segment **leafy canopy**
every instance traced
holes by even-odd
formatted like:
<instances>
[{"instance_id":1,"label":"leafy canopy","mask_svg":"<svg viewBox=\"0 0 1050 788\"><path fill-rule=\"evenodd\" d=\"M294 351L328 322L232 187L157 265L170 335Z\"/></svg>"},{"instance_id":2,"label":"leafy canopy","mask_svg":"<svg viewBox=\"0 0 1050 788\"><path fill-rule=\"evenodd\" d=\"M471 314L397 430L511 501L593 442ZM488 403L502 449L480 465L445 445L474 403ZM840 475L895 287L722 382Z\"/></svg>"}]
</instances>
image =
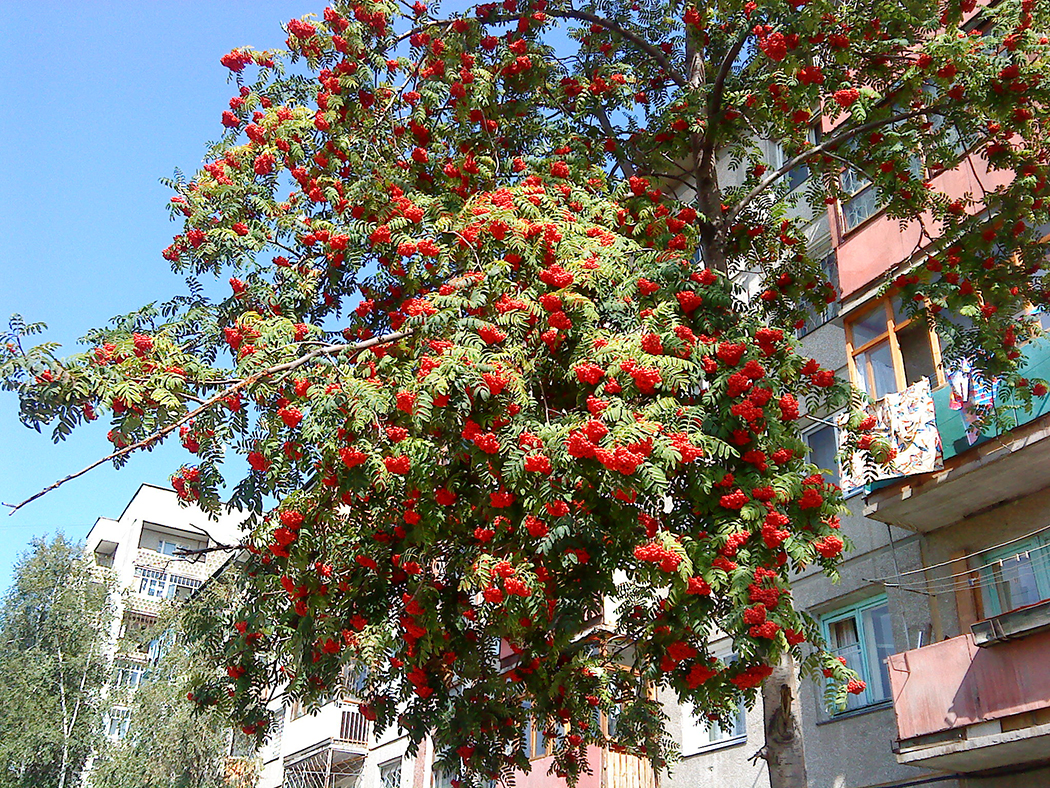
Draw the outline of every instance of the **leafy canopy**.
<instances>
[{"instance_id":1,"label":"leafy canopy","mask_svg":"<svg viewBox=\"0 0 1050 788\"><path fill-rule=\"evenodd\" d=\"M717 718L748 699L784 652L828 676L831 701L860 686L821 648L814 622L792 607L790 574L810 564L832 575L845 543L837 531L841 496L808 461L798 427L800 408L828 412L858 401L841 380L798 352L793 326L836 295L807 246L806 223L864 183L917 243L894 283L913 315L943 324L949 357L967 355L1025 404L1033 391L1016 373L1033 326L1023 310L1046 299L1039 228L1047 223L1046 6L1008 0L976 14L973 2L847 3L807 0L714 3L507 1L445 16L421 3L337 3L321 17L288 22L287 52L236 49L222 59L238 89L221 118L225 131L194 178L173 180L172 215L184 225L163 256L190 278L190 293L88 333L89 352L59 361L50 347L23 349L21 324L13 325L3 369L31 427L57 419L59 438L84 418L111 417L114 462L176 431L195 459L172 479L181 497L217 510L225 453L244 455L251 470L233 485L232 502L254 513L244 601L212 648L220 670L202 678L194 697L229 712L247 731L265 736L271 688L317 704L334 692L344 665L368 666L366 714L407 730L415 743L431 731L446 769L474 780L529 767L521 737L529 717L557 741L554 770L576 779L588 744L623 747L663 765L672 751L649 687L668 687ZM705 643L719 630L733 638L734 664L711 658ZM195 277L231 277L228 298L209 301ZM850 446L871 444L856 410ZM596 710L618 719L611 741L596 722ZM502 671L493 645L506 642L513 669ZM769 164L770 140L784 151L782 167Z\"/></svg>"},{"instance_id":2,"label":"leafy canopy","mask_svg":"<svg viewBox=\"0 0 1050 788\"><path fill-rule=\"evenodd\" d=\"M0 785L4 788L57 788L74 783L100 737L102 700L100 694L107 670L106 652L111 610L108 603L109 579L95 572L78 545L59 535L50 541L34 540L30 550L19 559L0 614Z\"/></svg>"}]
</instances>

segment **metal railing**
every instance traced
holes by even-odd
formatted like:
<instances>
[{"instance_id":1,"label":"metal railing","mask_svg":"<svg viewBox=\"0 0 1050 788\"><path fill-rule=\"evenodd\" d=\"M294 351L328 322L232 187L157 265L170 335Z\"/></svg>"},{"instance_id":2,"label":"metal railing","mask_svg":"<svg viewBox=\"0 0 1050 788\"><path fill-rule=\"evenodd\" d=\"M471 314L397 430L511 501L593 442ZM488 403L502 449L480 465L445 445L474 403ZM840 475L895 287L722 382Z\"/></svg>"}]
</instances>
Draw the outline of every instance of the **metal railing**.
<instances>
[{"instance_id":1,"label":"metal railing","mask_svg":"<svg viewBox=\"0 0 1050 788\"><path fill-rule=\"evenodd\" d=\"M369 730L369 721L356 709L344 709L341 713L338 741L366 746L368 742Z\"/></svg>"}]
</instances>

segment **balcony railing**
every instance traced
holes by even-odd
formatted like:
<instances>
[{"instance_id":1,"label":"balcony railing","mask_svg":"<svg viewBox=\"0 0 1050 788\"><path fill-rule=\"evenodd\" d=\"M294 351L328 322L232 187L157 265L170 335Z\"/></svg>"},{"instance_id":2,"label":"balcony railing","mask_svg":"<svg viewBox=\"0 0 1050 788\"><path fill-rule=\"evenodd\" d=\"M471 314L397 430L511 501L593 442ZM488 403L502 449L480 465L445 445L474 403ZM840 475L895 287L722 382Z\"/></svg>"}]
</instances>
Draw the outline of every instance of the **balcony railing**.
<instances>
[{"instance_id":1,"label":"balcony railing","mask_svg":"<svg viewBox=\"0 0 1050 788\"><path fill-rule=\"evenodd\" d=\"M369 722L357 709L343 709L341 715L338 741L345 743L364 746L368 745L369 729Z\"/></svg>"},{"instance_id":2,"label":"balcony railing","mask_svg":"<svg viewBox=\"0 0 1050 788\"><path fill-rule=\"evenodd\" d=\"M1035 493L1047 486L1050 476L1032 470L1050 466L1050 430L1050 399L1050 395L1035 399L1031 411L1013 407L1009 412L1017 425L1009 433L996 434L993 427L986 428L972 446L966 436L967 428L960 411L950 408L951 387L943 386L932 392L937 428L941 438L944 470L879 482L870 490L864 512L866 516L919 532L928 532L957 521L989 506ZM1050 379L1050 340L1041 339L1024 346L1027 361L1021 373L1027 377Z\"/></svg>"},{"instance_id":3,"label":"balcony railing","mask_svg":"<svg viewBox=\"0 0 1050 788\"><path fill-rule=\"evenodd\" d=\"M889 672L898 731L897 760L901 763L962 772L977 771L1045 759L1050 745L1050 672L1045 668L1050 660L1050 632L1043 631L981 648L970 633L889 657Z\"/></svg>"}]
</instances>

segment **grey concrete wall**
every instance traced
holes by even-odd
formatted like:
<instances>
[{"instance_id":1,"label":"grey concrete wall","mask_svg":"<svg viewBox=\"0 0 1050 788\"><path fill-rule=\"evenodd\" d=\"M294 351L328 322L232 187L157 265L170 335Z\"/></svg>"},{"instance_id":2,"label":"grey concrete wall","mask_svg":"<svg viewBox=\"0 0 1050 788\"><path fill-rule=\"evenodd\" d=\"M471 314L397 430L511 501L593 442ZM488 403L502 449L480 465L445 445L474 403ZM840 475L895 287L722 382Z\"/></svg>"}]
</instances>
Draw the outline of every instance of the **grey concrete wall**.
<instances>
[{"instance_id":1,"label":"grey concrete wall","mask_svg":"<svg viewBox=\"0 0 1050 788\"><path fill-rule=\"evenodd\" d=\"M982 565L979 553L1011 540L1019 538L1050 525L1050 488L1034 495L997 506L930 533L925 539L926 566L932 566L949 561L960 554L974 554L968 560L968 569ZM935 592L934 597L943 625L944 637L951 637L962 633L965 628L960 626L955 590L947 587L953 585L962 591L960 582L967 578L951 577L962 569L959 565L948 565L927 570L923 575L908 579L912 582L919 577L924 577L928 588Z\"/></svg>"},{"instance_id":2,"label":"grey concrete wall","mask_svg":"<svg viewBox=\"0 0 1050 788\"><path fill-rule=\"evenodd\" d=\"M715 744L702 752L686 756L672 767L670 776L661 780L661 788L712 788L726 786L737 788L770 788L764 761L760 759L748 761L763 745L764 737L761 705L747 711L747 738L743 741ZM678 704L673 692L665 692L659 696L669 717L667 728L669 734L681 748L682 743L683 707Z\"/></svg>"}]
</instances>

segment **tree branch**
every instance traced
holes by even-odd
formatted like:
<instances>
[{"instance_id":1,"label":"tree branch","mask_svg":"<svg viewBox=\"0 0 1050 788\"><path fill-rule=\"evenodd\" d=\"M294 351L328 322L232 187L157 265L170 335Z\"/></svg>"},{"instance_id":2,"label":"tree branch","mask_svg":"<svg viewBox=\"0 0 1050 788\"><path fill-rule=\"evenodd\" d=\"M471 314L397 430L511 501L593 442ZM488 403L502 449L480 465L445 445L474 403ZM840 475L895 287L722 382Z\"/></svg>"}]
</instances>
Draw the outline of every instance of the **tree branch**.
<instances>
[{"instance_id":1,"label":"tree branch","mask_svg":"<svg viewBox=\"0 0 1050 788\"><path fill-rule=\"evenodd\" d=\"M715 139L717 135L713 134L711 130L714 120L722 105L725 83L731 71L732 66L751 33L750 29L744 26L740 35L726 54L712 84L711 91L708 102L708 129L704 140L702 153L703 159L702 167L706 167L714 153Z\"/></svg>"},{"instance_id":2,"label":"tree branch","mask_svg":"<svg viewBox=\"0 0 1050 788\"><path fill-rule=\"evenodd\" d=\"M634 165L623 150L616 139L616 134L607 115L604 108L599 105L596 110L596 114L600 124L607 137L612 140L616 146L614 151L614 155L621 170L624 176L628 178L632 177L636 174Z\"/></svg>"},{"instance_id":3,"label":"tree branch","mask_svg":"<svg viewBox=\"0 0 1050 788\"><path fill-rule=\"evenodd\" d=\"M655 60L673 81L681 87L687 87L688 83L684 76L673 68L666 55L657 47L646 41L638 35L624 28L614 21L588 12L574 9L562 10L547 9L546 15L559 18L570 18L599 25L622 36Z\"/></svg>"},{"instance_id":4,"label":"tree branch","mask_svg":"<svg viewBox=\"0 0 1050 788\"><path fill-rule=\"evenodd\" d=\"M10 508L9 516L26 505L70 481L83 475L104 463L129 454L139 449L153 445L212 406L232 395L270 376L295 369L318 357L336 355L345 352L358 352L382 344L398 341L410 335L410 331L400 331L360 342L322 347L308 353L294 360L273 366L255 373L225 389L204 402L198 407L171 424L156 431L145 438L118 450L55 482L28 498L17 504L2 504Z\"/></svg>"},{"instance_id":5,"label":"tree branch","mask_svg":"<svg viewBox=\"0 0 1050 788\"><path fill-rule=\"evenodd\" d=\"M861 133L892 123L935 112L941 114L940 108L924 108L865 123L827 138L817 145L797 155L765 178L751 190L742 200L738 201L726 216L724 226L730 226L743 209L755 198L794 168Z\"/></svg>"}]
</instances>

